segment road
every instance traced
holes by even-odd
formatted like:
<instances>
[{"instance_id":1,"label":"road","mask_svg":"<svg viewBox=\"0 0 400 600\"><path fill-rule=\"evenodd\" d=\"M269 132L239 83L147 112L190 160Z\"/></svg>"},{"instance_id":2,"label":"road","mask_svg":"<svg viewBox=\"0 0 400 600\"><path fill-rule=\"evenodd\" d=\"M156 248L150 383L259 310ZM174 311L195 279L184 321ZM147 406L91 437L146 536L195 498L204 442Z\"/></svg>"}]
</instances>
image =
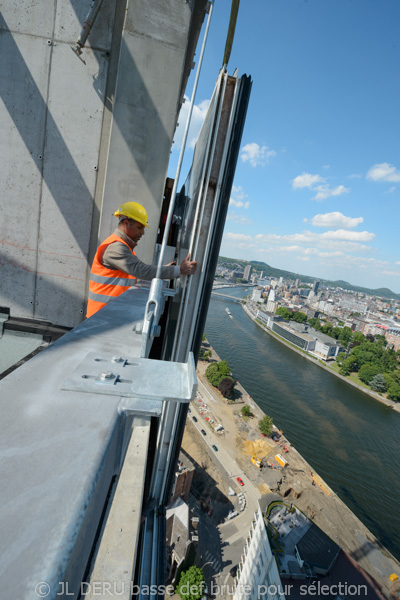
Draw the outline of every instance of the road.
<instances>
[{"instance_id":1,"label":"road","mask_svg":"<svg viewBox=\"0 0 400 600\"><path fill-rule=\"evenodd\" d=\"M232 456L224 437L215 433L209 426L205 418L206 406L207 402L216 402L208 392L203 384L199 383L201 404L197 399L191 404L191 411L188 416L207 449L209 456L222 474L227 486L232 488L237 494L241 492L245 494L246 502L246 509L230 520L226 519L223 523L215 526L209 517L202 515L199 524L199 542L200 558L199 565L203 570L210 594L217 599L225 599L231 594L234 581L230 573L231 568L238 565L253 518L258 506L259 493ZM241 487L235 478L241 477L245 485ZM239 507L237 497L231 497L232 501ZM206 430L206 436L201 433L202 429ZM216 452L212 447L213 443L217 448ZM193 417L197 417L197 422L193 421Z\"/></svg>"}]
</instances>

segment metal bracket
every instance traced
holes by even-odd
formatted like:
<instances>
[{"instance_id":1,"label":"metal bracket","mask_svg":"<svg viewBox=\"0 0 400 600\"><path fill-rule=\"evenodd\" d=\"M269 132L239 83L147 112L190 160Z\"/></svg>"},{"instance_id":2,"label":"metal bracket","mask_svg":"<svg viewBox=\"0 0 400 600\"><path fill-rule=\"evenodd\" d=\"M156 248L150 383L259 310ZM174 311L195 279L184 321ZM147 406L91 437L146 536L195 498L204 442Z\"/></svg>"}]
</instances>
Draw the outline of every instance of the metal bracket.
<instances>
[{"instance_id":1,"label":"metal bracket","mask_svg":"<svg viewBox=\"0 0 400 600\"><path fill-rule=\"evenodd\" d=\"M82 392L111 395L153 401L172 401L180 403L188 403L195 397L197 389L197 380L195 364L193 355L191 352L187 363L179 363L141 358L137 358L100 356L96 353L89 353L85 358L62 384L61 389Z\"/></svg>"},{"instance_id":2,"label":"metal bracket","mask_svg":"<svg viewBox=\"0 0 400 600\"><path fill-rule=\"evenodd\" d=\"M163 279L154 278L151 282L148 301L147 301L144 320L142 324L137 324L135 330L138 333L142 335L141 357L146 358L150 351L152 343L155 337L159 337L161 330L160 326L158 324L165 307L165 300L166 296L175 296L176 290L164 287L165 283Z\"/></svg>"}]
</instances>

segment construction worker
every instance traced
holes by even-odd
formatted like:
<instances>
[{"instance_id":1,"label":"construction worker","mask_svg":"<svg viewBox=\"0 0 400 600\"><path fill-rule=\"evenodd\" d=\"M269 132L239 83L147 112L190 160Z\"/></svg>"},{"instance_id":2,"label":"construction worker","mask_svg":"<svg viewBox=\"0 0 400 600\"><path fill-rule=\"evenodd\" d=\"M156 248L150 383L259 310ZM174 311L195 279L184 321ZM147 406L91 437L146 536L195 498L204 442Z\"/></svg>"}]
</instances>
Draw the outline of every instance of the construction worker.
<instances>
[{"instance_id":1,"label":"construction worker","mask_svg":"<svg viewBox=\"0 0 400 600\"><path fill-rule=\"evenodd\" d=\"M128 202L121 205L113 215L120 219L117 228L98 248L92 264L89 285L87 312L86 316L90 317L114 298L120 295L135 284L136 279L151 280L156 276L157 267L145 264L136 257L134 249L144 234L147 223L147 213L144 207L136 202ZM190 254L178 266L172 263L162 267L161 279L172 279L184 275L193 275L196 271L197 261L190 261Z\"/></svg>"}]
</instances>

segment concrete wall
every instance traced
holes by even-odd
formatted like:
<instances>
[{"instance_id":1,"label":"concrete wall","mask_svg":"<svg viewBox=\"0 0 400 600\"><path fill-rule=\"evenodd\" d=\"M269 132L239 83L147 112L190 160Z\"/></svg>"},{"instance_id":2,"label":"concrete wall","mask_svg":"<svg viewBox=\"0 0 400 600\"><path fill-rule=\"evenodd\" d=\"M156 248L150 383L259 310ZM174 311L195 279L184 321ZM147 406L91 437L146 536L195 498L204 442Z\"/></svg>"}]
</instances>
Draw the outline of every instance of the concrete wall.
<instances>
[{"instance_id":1,"label":"concrete wall","mask_svg":"<svg viewBox=\"0 0 400 600\"><path fill-rule=\"evenodd\" d=\"M184 82L187 78L191 61L186 48L193 52L204 13L205 0L193 0L189 3L178 0L117 0L103 4L80 60L73 50L92 0L10 0L2 3L0 22L0 54L2 58L0 76L0 191L0 263L2 270L0 306L10 307L12 316L47 320L59 325L74 326L84 317L88 271L98 240L107 236L116 224L111 215L122 201L135 199L147 205L151 227L142 257L151 262L167 164Z\"/></svg>"},{"instance_id":2,"label":"concrete wall","mask_svg":"<svg viewBox=\"0 0 400 600\"><path fill-rule=\"evenodd\" d=\"M85 51L83 63L71 50L77 39L91 1L38 2L16 0L3 4L0 25L0 53L2 57L0 80L0 94L4 104L1 110L0 125L2 133L0 145L1 181L0 258L2 267L1 304L10 307L12 316L27 317L48 320L61 325L74 325L82 319L86 289L86 270L104 105L104 94L106 85L115 7L115 3L106 3L91 37L92 48Z\"/></svg>"}]
</instances>

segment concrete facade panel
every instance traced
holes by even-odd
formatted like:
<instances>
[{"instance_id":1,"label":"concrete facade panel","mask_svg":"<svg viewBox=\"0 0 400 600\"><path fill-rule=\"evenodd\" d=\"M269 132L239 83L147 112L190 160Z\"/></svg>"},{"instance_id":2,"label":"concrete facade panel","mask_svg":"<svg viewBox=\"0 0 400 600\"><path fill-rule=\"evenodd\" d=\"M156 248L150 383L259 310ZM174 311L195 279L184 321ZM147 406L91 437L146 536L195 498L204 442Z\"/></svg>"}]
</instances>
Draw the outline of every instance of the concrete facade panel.
<instances>
[{"instance_id":1,"label":"concrete facade panel","mask_svg":"<svg viewBox=\"0 0 400 600\"><path fill-rule=\"evenodd\" d=\"M149 229L146 233L146 242L141 244L138 254L145 262L152 263L169 156L177 115L180 88L186 53L187 36L192 12L186 2L175 1L147 3L142 0L133 0L129 2L121 46L115 103L103 202L103 217L100 223L99 239L104 239L112 230L114 223L110 216L117 205L130 200L136 200L144 204L148 213Z\"/></svg>"},{"instance_id":2,"label":"concrete facade panel","mask_svg":"<svg viewBox=\"0 0 400 600\"><path fill-rule=\"evenodd\" d=\"M33 318L34 314L34 297L36 277L36 252L23 249L18 249L16 257L15 247L10 248L9 246L2 243L0 250L0 261L1 277L2 281L0 293L0 305L9 308L11 316L19 316L25 318Z\"/></svg>"},{"instance_id":3,"label":"concrete facade panel","mask_svg":"<svg viewBox=\"0 0 400 600\"><path fill-rule=\"evenodd\" d=\"M57 44L53 50L48 103L49 116L47 122L43 177L44 181L42 194L39 245L39 255L36 303L36 318L44 318L65 325L76 325L81 321L83 301L86 295L86 284L87 260L102 122L104 106L103 99L106 82L108 61L98 53L86 51L85 64L78 59L67 44ZM64 295L63 314L60 314L60 294ZM67 81L62 77L65 72L70 73ZM95 81L95 85L88 85L88 79Z\"/></svg>"},{"instance_id":4,"label":"concrete facade panel","mask_svg":"<svg viewBox=\"0 0 400 600\"><path fill-rule=\"evenodd\" d=\"M51 38L53 33L55 10L55 2L32 2L32 0L0 0L0 29L8 29L11 31L27 34L34 36L41 36Z\"/></svg>"},{"instance_id":5,"label":"concrete facade panel","mask_svg":"<svg viewBox=\"0 0 400 600\"><path fill-rule=\"evenodd\" d=\"M51 70L48 105L49 113L47 124L43 175L45 184L43 189L41 227L41 249L54 251L55 247L62 253L78 256L86 256L87 252L93 195L96 182L98 156L104 105L103 98L107 73L107 62L90 52L87 57L85 65L72 53L69 46L62 44L54 48ZM96 86L87 86L88 79L96 79ZM70 74L66 81L62 75L65 71Z\"/></svg>"},{"instance_id":6,"label":"concrete facade panel","mask_svg":"<svg viewBox=\"0 0 400 600\"><path fill-rule=\"evenodd\" d=\"M193 2L187 2L187 0L158 0L154 1L150 4L147 0L129 0L128 9L126 17L125 26L126 31L140 36L149 37L160 42L174 46L179 45L186 48L187 38L187 29L182 26L191 16Z\"/></svg>"},{"instance_id":7,"label":"concrete facade panel","mask_svg":"<svg viewBox=\"0 0 400 600\"><path fill-rule=\"evenodd\" d=\"M58 257L50 257L41 254L37 270L36 295L36 302L34 316L37 319L43 319L62 326L73 326L79 324L84 316L84 301L86 293L86 283L85 278L79 278L70 273L72 266L71 264L64 265Z\"/></svg>"},{"instance_id":8,"label":"concrete facade panel","mask_svg":"<svg viewBox=\"0 0 400 600\"><path fill-rule=\"evenodd\" d=\"M71 0L67 2L58 3L55 19L55 27L54 36L56 40L64 41L69 43L75 47L76 42L80 34L87 15L92 4L92 0ZM111 44L114 20L116 2L110 2L104 0L88 38L87 47L93 47L99 49L108 50ZM86 62L86 51L84 50L83 58Z\"/></svg>"},{"instance_id":9,"label":"concrete facade panel","mask_svg":"<svg viewBox=\"0 0 400 600\"><path fill-rule=\"evenodd\" d=\"M3 58L0 79L0 130L0 179L1 191L0 216L0 258L2 270L2 282L0 296L0 304L11 308L11 314L26 317L33 317L39 212L39 201L42 177L44 136L46 117L46 103L50 57L50 49L46 42L41 38L0 31L0 54Z\"/></svg>"}]
</instances>

